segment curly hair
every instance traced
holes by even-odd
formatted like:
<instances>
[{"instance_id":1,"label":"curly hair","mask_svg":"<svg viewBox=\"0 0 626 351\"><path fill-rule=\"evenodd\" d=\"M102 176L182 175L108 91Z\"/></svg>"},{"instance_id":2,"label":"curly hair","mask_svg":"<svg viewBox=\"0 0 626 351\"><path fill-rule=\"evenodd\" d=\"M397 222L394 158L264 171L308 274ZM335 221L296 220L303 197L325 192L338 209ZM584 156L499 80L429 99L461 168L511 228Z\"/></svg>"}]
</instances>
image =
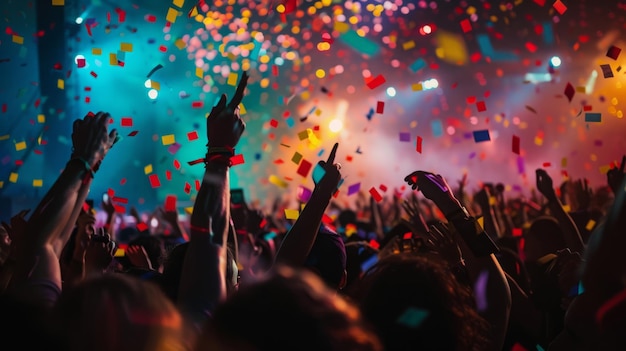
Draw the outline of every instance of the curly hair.
<instances>
[{"instance_id":1,"label":"curly hair","mask_svg":"<svg viewBox=\"0 0 626 351\"><path fill-rule=\"evenodd\" d=\"M347 294L359 305L365 317L373 324L384 344L386 351L423 349L428 350L484 350L488 344L489 325L477 312L472 292L468 286L460 283L445 264L435 259L412 253L400 253L381 258Z\"/></svg>"}]
</instances>

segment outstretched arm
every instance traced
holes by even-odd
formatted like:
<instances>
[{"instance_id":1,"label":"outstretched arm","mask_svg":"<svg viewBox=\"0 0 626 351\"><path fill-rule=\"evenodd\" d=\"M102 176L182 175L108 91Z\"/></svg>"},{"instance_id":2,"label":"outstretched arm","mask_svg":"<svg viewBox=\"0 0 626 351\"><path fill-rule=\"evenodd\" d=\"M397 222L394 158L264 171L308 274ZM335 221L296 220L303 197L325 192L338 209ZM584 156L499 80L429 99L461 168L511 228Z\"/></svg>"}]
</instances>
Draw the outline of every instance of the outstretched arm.
<instances>
[{"instance_id":1,"label":"outstretched arm","mask_svg":"<svg viewBox=\"0 0 626 351\"><path fill-rule=\"evenodd\" d=\"M208 150L205 160L206 167L201 186L195 201L190 221L190 236L189 245L185 256L179 289L179 308L200 328L216 305L226 297L226 279L227 239L229 227L229 211L230 205L229 178L230 158L234 155L234 150L245 128L245 124L239 114L239 105L243 97L248 77L244 71L232 101L226 104L226 95L223 95L218 103L212 110L207 119Z\"/></svg>"},{"instance_id":2,"label":"outstretched arm","mask_svg":"<svg viewBox=\"0 0 626 351\"><path fill-rule=\"evenodd\" d=\"M109 150L118 138L115 130L108 132L107 125L110 117L108 113L101 112L94 116L88 115L81 120L75 120L73 127L73 153L72 157L61 174L39 204L27 223L25 233L31 237L23 241L23 246L20 250L20 259L17 263L11 286L15 287L28 281L48 281L61 290L61 276L59 262L60 253L71 233L70 229L75 223L92 181L94 173Z\"/></svg>"},{"instance_id":3,"label":"outstretched arm","mask_svg":"<svg viewBox=\"0 0 626 351\"><path fill-rule=\"evenodd\" d=\"M581 253L584 251L584 244L577 227L572 219L564 209L562 204L558 197L554 188L552 179L544 169L536 169L536 178L537 188L547 199L550 212L557 220L563 232L565 242L571 251Z\"/></svg>"},{"instance_id":4,"label":"outstretched arm","mask_svg":"<svg viewBox=\"0 0 626 351\"><path fill-rule=\"evenodd\" d=\"M318 166L324 170L324 175L316 184L311 196L298 218L286 234L277 253L275 262L298 267L303 265L314 243L321 224L322 218L333 194L336 190L341 178L340 169L340 165L334 163L335 156L338 144L335 144L326 162L320 161Z\"/></svg>"}]
</instances>

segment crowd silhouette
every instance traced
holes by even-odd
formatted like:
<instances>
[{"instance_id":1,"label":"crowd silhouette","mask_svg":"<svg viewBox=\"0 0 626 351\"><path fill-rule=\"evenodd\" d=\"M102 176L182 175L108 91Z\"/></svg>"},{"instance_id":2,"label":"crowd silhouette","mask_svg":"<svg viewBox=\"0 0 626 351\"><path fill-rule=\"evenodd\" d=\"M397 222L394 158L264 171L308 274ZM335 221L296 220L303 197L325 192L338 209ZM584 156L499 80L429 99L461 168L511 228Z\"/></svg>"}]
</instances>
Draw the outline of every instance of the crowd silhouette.
<instances>
[{"instance_id":1,"label":"crowd silhouette","mask_svg":"<svg viewBox=\"0 0 626 351\"><path fill-rule=\"evenodd\" d=\"M332 199L342 180L342 166L334 160L339 144L314 167L314 190L302 204L297 220L284 218L279 200L270 214L253 207L251 203L231 201L230 169L232 156L246 126L238 111L245 94L248 77L244 71L232 99L223 94L206 119L207 150L203 162L205 171L188 220L181 220L175 208L161 208L147 215L132 211L136 224L123 225L110 199L93 208L85 202L100 167L109 167L105 156L116 151L117 132L108 128L109 113L90 114L73 122L71 159L35 209L19 209L2 228L0 244L0 331L3 350L392 350L626 350L626 261L623 254L626 243L626 204L625 157L607 173L606 184L589 184L583 175L556 184L545 169L537 169L531 196L512 195L501 185L484 178L477 189L468 189L468 178L460 174L456 188L440 175L419 169L403 178L413 191L407 196L397 192L379 202L362 192L355 207L344 208ZM106 223L97 225L95 210L106 213ZM152 217L161 219L158 229L144 224ZM327 216L330 209L339 215Z\"/></svg>"}]
</instances>

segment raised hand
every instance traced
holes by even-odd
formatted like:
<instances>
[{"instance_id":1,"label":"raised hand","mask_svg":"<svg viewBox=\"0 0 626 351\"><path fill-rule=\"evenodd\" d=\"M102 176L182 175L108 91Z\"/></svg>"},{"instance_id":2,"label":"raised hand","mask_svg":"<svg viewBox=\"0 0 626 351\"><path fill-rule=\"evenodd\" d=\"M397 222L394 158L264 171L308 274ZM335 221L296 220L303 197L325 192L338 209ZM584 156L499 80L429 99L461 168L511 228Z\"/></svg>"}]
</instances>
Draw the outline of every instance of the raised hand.
<instances>
[{"instance_id":1,"label":"raised hand","mask_svg":"<svg viewBox=\"0 0 626 351\"><path fill-rule=\"evenodd\" d=\"M316 188L327 190L332 194L337 188L341 180L341 175L340 170L342 165L338 163L334 163L338 146L338 143L335 143L326 161L319 161L317 166L313 172L313 178Z\"/></svg>"},{"instance_id":2,"label":"raised hand","mask_svg":"<svg viewBox=\"0 0 626 351\"><path fill-rule=\"evenodd\" d=\"M554 188L552 179L544 169L540 168L536 170L536 187L549 201L553 201L556 197L556 192Z\"/></svg>"},{"instance_id":3,"label":"raised hand","mask_svg":"<svg viewBox=\"0 0 626 351\"><path fill-rule=\"evenodd\" d=\"M433 201L446 216L460 208L461 206L459 202L454 196L450 187L441 175L423 171L415 171L404 178L405 182L410 185L415 190L421 191L425 197Z\"/></svg>"},{"instance_id":4,"label":"raised hand","mask_svg":"<svg viewBox=\"0 0 626 351\"><path fill-rule=\"evenodd\" d=\"M441 257L451 265L455 265L463 261L462 252L457 240L456 234L444 223L440 222L430 226L429 231L424 234L424 244L430 251L438 253Z\"/></svg>"},{"instance_id":5,"label":"raised hand","mask_svg":"<svg viewBox=\"0 0 626 351\"><path fill-rule=\"evenodd\" d=\"M228 148L233 149L237 144L245 128L245 123L241 118L239 112L239 105L242 101L249 76L244 71L237 87L236 93L227 105L227 96L222 94L218 104L214 106L207 118L207 135L210 148Z\"/></svg>"},{"instance_id":6,"label":"raised hand","mask_svg":"<svg viewBox=\"0 0 626 351\"><path fill-rule=\"evenodd\" d=\"M99 112L94 116L90 115L85 116L82 120L78 119L74 122L72 136L73 146L71 159L79 159L83 161L90 167L93 172L97 171L101 162L112 147L119 139L115 128L108 133L107 125L110 118L109 113Z\"/></svg>"},{"instance_id":7,"label":"raised hand","mask_svg":"<svg viewBox=\"0 0 626 351\"><path fill-rule=\"evenodd\" d=\"M104 228L97 228L95 232L91 237L85 253L85 267L86 273L104 273L107 269L112 261L116 250L116 244L104 230Z\"/></svg>"},{"instance_id":8,"label":"raised hand","mask_svg":"<svg viewBox=\"0 0 626 351\"><path fill-rule=\"evenodd\" d=\"M152 264L146 251L144 247L140 245L129 245L125 251L125 255L133 266L149 270L154 270Z\"/></svg>"},{"instance_id":9,"label":"raised hand","mask_svg":"<svg viewBox=\"0 0 626 351\"><path fill-rule=\"evenodd\" d=\"M617 167L612 167L607 173L607 182L609 186L612 190L615 195L618 191L624 180L625 176L624 170L626 163L626 155L624 155L622 159L621 164Z\"/></svg>"},{"instance_id":10,"label":"raised hand","mask_svg":"<svg viewBox=\"0 0 626 351\"><path fill-rule=\"evenodd\" d=\"M572 184L576 201L577 206L577 210L584 210L588 209L591 203L593 194L592 195L592 190L589 186L587 179L580 179Z\"/></svg>"}]
</instances>

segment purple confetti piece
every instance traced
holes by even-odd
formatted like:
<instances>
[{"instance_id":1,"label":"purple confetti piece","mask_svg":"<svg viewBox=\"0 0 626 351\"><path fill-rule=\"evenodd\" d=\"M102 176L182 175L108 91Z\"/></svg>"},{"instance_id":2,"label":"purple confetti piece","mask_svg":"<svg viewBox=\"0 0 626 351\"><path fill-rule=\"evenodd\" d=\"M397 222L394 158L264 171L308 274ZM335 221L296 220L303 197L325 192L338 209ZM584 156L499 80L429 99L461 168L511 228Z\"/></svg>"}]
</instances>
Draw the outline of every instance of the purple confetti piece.
<instances>
[{"instance_id":1,"label":"purple confetti piece","mask_svg":"<svg viewBox=\"0 0 626 351\"><path fill-rule=\"evenodd\" d=\"M354 184L349 186L348 189L347 195L351 195L358 192L360 189L360 183L356 183Z\"/></svg>"},{"instance_id":2,"label":"purple confetti piece","mask_svg":"<svg viewBox=\"0 0 626 351\"><path fill-rule=\"evenodd\" d=\"M411 137L410 133L402 132L400 133L399 134L399 140L402 142L409 142L411 141Z\"/></svg>"}]
</instances>

